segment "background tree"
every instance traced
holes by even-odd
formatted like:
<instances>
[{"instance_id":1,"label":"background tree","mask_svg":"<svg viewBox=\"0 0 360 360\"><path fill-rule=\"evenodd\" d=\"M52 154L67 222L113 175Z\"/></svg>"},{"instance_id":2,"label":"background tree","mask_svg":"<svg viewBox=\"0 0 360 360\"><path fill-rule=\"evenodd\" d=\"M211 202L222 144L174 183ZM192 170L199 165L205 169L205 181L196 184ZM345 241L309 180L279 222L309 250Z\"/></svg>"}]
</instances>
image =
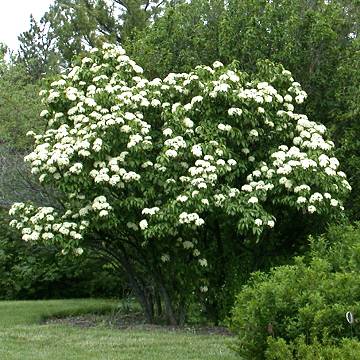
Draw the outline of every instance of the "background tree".
<instances>
[{"instance_id":1,"label":"background tree","mask_svg":"<svg viewBox=\"0 0 360 360\"><path fill-rule=\"evenodd\" d=\"M117 0L110 1L100 0L56 0L41 19L39 24L32 16L30 20L30 29L19 36L20 45L19 60L25 64L29 74L35 79L41 78L44 74L49 75L59 70L59 66L65 66L69 65L73 57L78 55L92 47L100 46L104 41L121 44L126 38L131 39L133 31L143 29L158 17L166 1L160 0L153 2L142 0L131 0L127 1Z\"/></svg>"},{"instance_id":2,"label":"background tree","mask_svg":"<svg viewBox=\"0 0 360 360\"><path fill-rule=\"evenodd\" d=\"M2 145L7 145L20 151L28 148L32 140L24 135L31 129L40 130L46 124L39 117L41 109L41 102L38 95L40 90L40 84L34 83L24 67L19 64L17 65L7 63L2 68L2 74L0 80L0 140Z\"/></svg>"},{"instance_id":3,"label":"background tree","mask_svg":"<svg viewBox=\"0 0 360 360\"><path fill-rule=\"evenodd\" d=\"M28 74L34 82L44 77L58 72L59 70L60 60L58 52L55 46L54 32L44 18L42 18L39 24L32 15L30 18L30 29L20 34L18 38L20 46L18 62L24 66Z\"/></svg>"},{"instance_id":4,"label":"background tree","mask_svg":"<svg viewBox=\"0 0 360 360\"><path fill-rule=\"evenodd\" d=\"M356 38L348 49L337 69L336 74L337 83L336 96L336 101L332 108L333 130L335 137L341 145L338 150L338 155L344 164L344 168L349 175L349 180L354 188L351 199L348 200L347 205L348 212L351 218L355 220L360 219L360 175L359 171L360 167L360 155L359 151L360 145L359 139L360 131L359 125L360 113L360 39Z\"/></svg>"},{"instance_id":5,"label":"background tree","mask_svg":"<svg viewBox=\"0 0 360 360\"><path fill-rule=\"evenodd\" d=\"M223 0L214 0L212 1L193 1L190 3L170 3L166 8L164 15L157 19L152 26L143 31L138 30L135 37L135 41L125 41L124 45L129 53L145 70L147 75L151 78L165 75L170 72L178 72L189 71L197 65L204 64L210 65L217 60L222 60L220 53L219 36L221 20L225 13L225 6ZM237 58L234 57L231 61Z\"/></svg>"},{"instance_id":6,"label":"background tree","mask_svg":"<svg viewBox=\"0 0 360 360\"><path fill-rule=\"evenodd\" d=\"M57 47L63 59L69 64L72 58L90 47L98 46L102 40L116 42L120 42L120 25L115 14L115 10L113 5L108 5L106 1L100 0L57 0L49 9L45 14L43 18L49 25L53 32Z\"/></svg>"}]
</instances>

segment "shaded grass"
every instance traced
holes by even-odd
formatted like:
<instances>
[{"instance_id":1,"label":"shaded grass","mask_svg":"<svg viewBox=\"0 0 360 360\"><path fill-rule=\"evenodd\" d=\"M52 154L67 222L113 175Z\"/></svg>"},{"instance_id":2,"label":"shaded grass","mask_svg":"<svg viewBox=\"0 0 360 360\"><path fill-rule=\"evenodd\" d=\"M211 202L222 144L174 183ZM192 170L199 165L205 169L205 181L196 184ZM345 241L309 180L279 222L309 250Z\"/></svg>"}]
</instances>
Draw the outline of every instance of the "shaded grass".
<instances>
[{"instance_id":1,"label":"shaded grass","mask_svg":"<svg viewBox=\"0 0 360 360\"><path fill-rule=\"evenodd\" d=\"M91 312L104 313L119 310L119 302L108 300L52 300L48 301L14 301L0 302L0 359L9 360L36 360L40 359L63 360L89 360L93 359L116 360L213 360L217 359L234 360L238 358L228 349L227 344L231 340L222 336L212 335L194 335L190 333L159 330L148 331L142 330L116 330L101 326L94 328L83 329L65 325L40 325L39 322L46 317L53 316L77 315Z\"/></svg>"},{"instance_id":2,"label":"shaded grass","mask_svg":"<svg viewBox=\"0 0 360 360\"><path fill-rule=\"evenodd\" d=\"M16 325L30 324L39 323L43 320L50 317L61 317L69 315L76 315L90 313L94 313L101 314L113 311L119 306L119 302L111 300L95 299L76 299L72 300L64 300L12 301L0 301L0 324L2 328L7 327L12 327Z\"/></svg>"}]
</instances>

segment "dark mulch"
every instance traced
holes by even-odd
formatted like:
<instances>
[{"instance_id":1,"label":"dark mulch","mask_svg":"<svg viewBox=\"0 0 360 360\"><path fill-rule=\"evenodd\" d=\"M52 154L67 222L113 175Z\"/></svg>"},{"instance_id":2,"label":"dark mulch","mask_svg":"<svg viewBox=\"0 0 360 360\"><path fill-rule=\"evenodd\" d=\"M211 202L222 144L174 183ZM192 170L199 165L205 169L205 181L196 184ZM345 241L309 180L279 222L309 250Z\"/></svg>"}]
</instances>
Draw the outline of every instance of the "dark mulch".
<instances>
[{"instance_id":1,"label":"dark mulch","mask_svg":"<svg viewBox=\"0 0 360 360\"><path fill-rule=\"evenodd\" d=\"M90 328L100 326L110 327L114 329L125 330L164 331L175 332L179 331L182 332L186 332L194 334L211 335L231 336L233 335L227 328L218 326L209 326L193 325L177 326L161 325L147 324L141 313L131 313L129 314L117 314L113 316L109 315L99 315L89 314L73 316L69 316L61 318L57 318L55 317L44 320L43 324L49 324L68 325L83 328Z\"/></svg>"}]
</instances>

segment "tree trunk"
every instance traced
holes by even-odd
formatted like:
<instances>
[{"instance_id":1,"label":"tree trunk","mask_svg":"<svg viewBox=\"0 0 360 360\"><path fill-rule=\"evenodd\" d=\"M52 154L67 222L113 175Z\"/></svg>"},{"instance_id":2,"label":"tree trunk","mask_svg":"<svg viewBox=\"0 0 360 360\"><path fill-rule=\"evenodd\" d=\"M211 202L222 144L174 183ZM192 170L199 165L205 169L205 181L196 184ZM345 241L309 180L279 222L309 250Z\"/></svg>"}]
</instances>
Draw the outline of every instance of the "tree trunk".
<instances>
[{"instance_id":1,"label":"tree trunk","mask_svg":"<svg viewBox=\"0 0 360 360\"><path fill-rule=\"evenodd\" d=\"M160 292L162 296L164 302L165 312L168 324L171 325L178 325L178 324L169 295L167 291L163 285L161 283L160 286Z\"/></svg>"}]
</instances>

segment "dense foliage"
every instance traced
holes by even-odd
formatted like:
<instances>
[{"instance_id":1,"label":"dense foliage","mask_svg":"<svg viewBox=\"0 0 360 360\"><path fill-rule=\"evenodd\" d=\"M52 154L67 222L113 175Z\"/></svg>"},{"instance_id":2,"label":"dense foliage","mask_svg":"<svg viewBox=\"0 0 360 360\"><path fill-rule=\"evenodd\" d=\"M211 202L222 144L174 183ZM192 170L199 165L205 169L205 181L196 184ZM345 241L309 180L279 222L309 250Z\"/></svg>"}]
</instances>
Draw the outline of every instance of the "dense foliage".
<instances>
[{"instance_id":1,"label":"dense foliage","mask_svg":"<svg viewBox=\"0 0 360 360\"><path fill-rule=\"evenodd\" d=\"M318 359L326 360L356 360L359 358L360 350L360 343L358 340L346 338L339 341L339 344L335 345L331 343L321 343L315 340L310 344L306 343L304 337L299 337L295 342L288 344L282 338L278 339L268 338L268 348L266 352L266 360L320 360Z\"/></svg>"},{"instance_id":2,"label":"dense foliage","mask_svg":"<svg viewBox=\"0 0 360 360\"><path fill-rule=\"evenodd\" d=\"M359 343L354 344L349 341L341 342L345 338L359 339L359 325L357 321L360 311L359 297L360 293L359 280L360 260L360 227L340 226L331 228L325 236L310 239L310 250L307 256L295 258L293 265L285 265L273 269L268 273L254 273L249 282L238 295L232 315L232 327L238 335L237 352L246 359L292 359L294 353L294 359L319 359L321 354L326 359L356 359L359 355ZM351 327L344 315L349 311L353 313L355 321ZM343 357L336 357L341 352ZM351 351L352 344L356 347Z\"/></svg>"},{"instance_id":3,"label":"dense foliage","mask_svg":"<svg viewBox=\"0 0 360 360\"><path fill-rule=\"evenodd\" d=\"M348 202L348 214L355 219L359 219L359 211L358 139L358 132L360 75L359 66L360 57L358 36L359 32L360 6L359 0L322 1L292 0L257 1L251 0L231 0L225 3L220 0L207 1L196 0L167 7L165 14L146 30L137 34L136 41L125 42L125 47L133 58L142 66L150 77L164 76L169 72L179 72L188 71L197 65L210 65L217 59L228 65L235 59L239 62L239 69L250 72L254 70L259 59L267 59L284 65L302 85L309 97L301 109L311 118L326 125L333 133L333 139L339 149L338 155L342 162L343 170L350 175L349 181L354 189L353 195Z\"/></svg>"},{"instance_id":4,"label":"dense foliage","mask_svg":"<svg viewBox=\"0 0 360 360\"><path fill-rule=\"evenodd\" d=\"M30 138L26 137L26 133L31 129L38 131L44 128L45 122L38 116L41 110L41 102L38 95L41 88L40 84L32 83L24 68L20 65L12 65L4 62L0 68L0 144L10 147L17 152L27 150L32 142Z\"/></svg>"},{"instance_id":5,"label":"dense foliage","mask_svg":"<svg viewBox=\"0 0 360 360\"><path fill-rule=\"evenodd\" d=\"M333 228L325 236L319 237L329 223L341 218L360 219L359 101L360 83L359 0L318 1L300 0L194 0L190 1L98 0L55 0L39 22L30 17L30 29L20 35L20 53L5 61L6 46L0 45L0 205L15 204L11 211L18 231L8 228L6 215L0 212L0 298L38 298L107 295L121 295L127 281L143 307L149 322L162 318L173 324L185 322L188 309L201 309L201 316L216 323L227 316L239 292L231 323L239 336L237 352L246 359L359 359L358 325L359 271L358 226ZM344 314L351 310L355 315L355 324L350 329ZM19 160L36 143L25 165ZM135 62L128 58L123 49L106 43L121 44ZM306 238L313 233L309 253ZM46 84L41 103L38 92ZM30 129L34 138L23 136ZM351 183L352 195L346 198ZM69 63L77 56L73 68ZM253 271L249 284L244 286Z\"/></svg>"},{"instance_id":6,"label":"dense foliage","mask_svg":"<svg viewBox=\"0 0 360 360\"><path fill-rule=\"evenodd\" d=\"M85 257L74 257L64 256L56 247L39 244L32 245L21 240L18 235L8 224L8 217L2 209L0 220L0 299L37 299L60 298L101 297L119 297L127 294L122 280L117 270L108 263L93 254Z\"/></svg>"},{"instance_id":7,"label":"dense foliage","mask_svg":"<svg viewBox=\"0 0 360 360\"><path fill-rule=\"evenodd\" d=\"M268 62L259 63L257 71L252 74L238 71L236 62L228 67L217 61L211 67L200 66L190 73L170 74L162 80L158 78L150 81L142 76L143 69L126 56L122 48L105 44L102 50L94 49L68 72L41 93L47 108L40 115L48 121L47 132L34 136L36 147L26 158L42 183L51 185L63 192L62 204L65 210L20 203L13 204L11 212L16 218L11 225L20 229L24 240L34 242L42 240L61 244L65 251L82 251L81 246L95 247L99 252L104 252L120 263L145 310L149 320L153 318L154 299L160 298L165 305L167 320L172 323L184 321L187 307L193 297L201 299L211 286L208 275L219 256L234 263L239 251L239 245L260 241L279 220L275 217L281 209L295 209L301 213L328 219L342 207L342 200L350 187L333 154L334 145L327 137L325 127L296 112L294 107L306 100L306 94L286 69ZM217 268L216 286L225 286L225 273Z\"/></svg>"}]
</instances>

